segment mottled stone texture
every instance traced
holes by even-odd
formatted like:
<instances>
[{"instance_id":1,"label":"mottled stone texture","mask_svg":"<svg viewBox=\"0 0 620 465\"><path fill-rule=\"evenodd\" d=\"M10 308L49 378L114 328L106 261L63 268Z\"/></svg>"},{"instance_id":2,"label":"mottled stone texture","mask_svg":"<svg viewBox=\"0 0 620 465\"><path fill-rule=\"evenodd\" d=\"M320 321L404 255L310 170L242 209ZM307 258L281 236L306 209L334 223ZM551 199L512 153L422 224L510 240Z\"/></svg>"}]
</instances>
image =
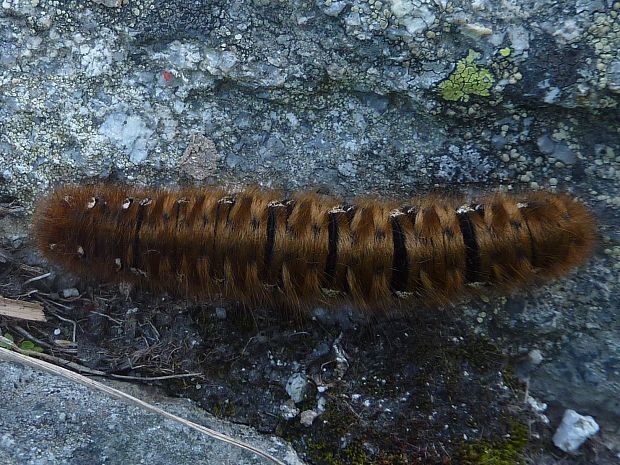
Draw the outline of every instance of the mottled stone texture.
<instances>
[{"instance_id":1,"label":"mottled stone texture","mask_svg":"<svg viewBox=\"0 0 620 465\"><path fill-rule=\"evenodd\" d=\"M620 343L619 327L620 276L620 2L604 0L449 1L445 0L191 1L184 0L115 2L4 0L0 6L0 195L27 207L54 184L87 180L115 180L171 186L190 182L219 183L234 187L254 183L287 189L318 188L341 195L368 194L401 196L433 188L469 193L494 188L519 189L549 188L569 191L582 198L600 219L600 247L590 265L566 279L525 295L468 302L456 309L476 334L494 340L505 352L518 356L538 348L544 357L539 366L517 366L517 373L529 380L530 394L549 404L551 422L557 424L565 407L594 416L601 427L602 442L619 451L617 426L620 422ZM2 223L0 246L11 251L28 246L27 217Z\"/></svg>"},{"instance_id":2,"label":"mottled stone texture","mask_svg":"<svg viewBox=\"0 0 620 465\"><path fill-rule=\"evenodd\" d=\"M215 463L225 465L267 465L271 462L250 452L216 440L178 423L60 377L40 372L16 363L0 362L3 384L0 396L4 406L0 424L0 458L4 464L31 464L50 465L64 463L87 465L98 463L148 463L156 465L201 463ZM168 399L155 389L137 389L127 384L116 382L112 386L176 415L267 451L288 465L303 465L293 450L278 438L260 435L248 428L216 419L197 408L190 401L182 399Z\"/></svg>"}]
</instances>

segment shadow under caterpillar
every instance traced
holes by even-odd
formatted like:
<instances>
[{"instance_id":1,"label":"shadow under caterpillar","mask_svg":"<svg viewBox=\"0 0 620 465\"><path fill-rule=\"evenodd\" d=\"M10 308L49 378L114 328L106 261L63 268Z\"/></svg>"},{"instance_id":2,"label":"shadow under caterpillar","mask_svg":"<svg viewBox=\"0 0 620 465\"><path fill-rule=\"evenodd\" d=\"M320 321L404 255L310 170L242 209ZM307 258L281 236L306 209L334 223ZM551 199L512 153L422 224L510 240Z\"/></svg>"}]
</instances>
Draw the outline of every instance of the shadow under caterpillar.
<instances>
[{"instance_id":1,"label":"shadow under caterpillar","mask_svg":"<svg viewBox=\"0 0 620 465\"><path fill-rule=\"evenodd\" d=\"M168 291L197 298L236 300L248 305L271 304L303 308L347 302L363 310L384 311L404 307L441 305L453 301L483 283L505 292L564 274L590 257L596 234L596 224L586 207L566 195L538 192L515 195L496 194L483 197L477 203L465 204L457 199L434 196L414 198L401 203L366 199L347 204L338 199L306 192L284 200L278 191L252 189L232 194L218 188L192 188L175 191L114 185L63 186L41 201L35 212L34 231L37 243L47 258L77 274L108 281L129 281L157 291Z\"/></svg>"}]
</instances>

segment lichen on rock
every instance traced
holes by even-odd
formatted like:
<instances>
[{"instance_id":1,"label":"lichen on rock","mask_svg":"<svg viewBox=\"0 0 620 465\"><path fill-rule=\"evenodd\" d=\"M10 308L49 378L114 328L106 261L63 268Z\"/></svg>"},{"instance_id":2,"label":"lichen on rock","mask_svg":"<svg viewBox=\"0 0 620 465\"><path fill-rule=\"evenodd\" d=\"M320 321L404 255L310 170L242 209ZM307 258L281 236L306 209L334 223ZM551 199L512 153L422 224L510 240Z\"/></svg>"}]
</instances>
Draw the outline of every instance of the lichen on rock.
<instances>
[{"instance_id":1,"label":"lichen on rock","mask_svg":"<svg viewBox=\"0 0 620 465\"><path fill-rule=\"evenodd\" d=\"M470 49L467 57L459 60L454 71L448 78L439 84L439 89L442 96L445 100L468 102L471 95L486 96L490 95L489 90L492 86L495 80L491 72L486 68L474 62L481 57L480 53Z\"/></svg>"}]
</instances>

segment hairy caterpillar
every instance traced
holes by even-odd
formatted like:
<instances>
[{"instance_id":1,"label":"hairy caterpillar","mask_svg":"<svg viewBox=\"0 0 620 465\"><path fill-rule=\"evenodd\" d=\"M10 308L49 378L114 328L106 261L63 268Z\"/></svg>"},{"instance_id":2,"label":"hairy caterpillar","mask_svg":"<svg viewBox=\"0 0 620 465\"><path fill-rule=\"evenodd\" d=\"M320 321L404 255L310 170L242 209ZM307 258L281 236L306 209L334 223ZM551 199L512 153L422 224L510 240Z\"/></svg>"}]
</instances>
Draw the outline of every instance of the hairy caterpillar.
<instances>
[{"instance_id":1,"label":"hairy caterpillar","mask_svg":"<svg viewBox=\"0 0 620 465\"><path fill-rule=\"evenodd\" d=\"M253 189L232 194L217 188L193 188L175 191L99 185L61 187L40 203L35 213L34 229L37 242L47 258L78 274L113 281L129 281L159 291L170 291L198 298L226 298L252 305L269 303L301 307L349 302L362 309L389 309L412 305L435 305L453 301L471 288L485 283L505 291L558 276L583 263L591 253L595 236L595 222L586 208L566 195L536 192L513 196L503 194L489 195L476 203L464 204L456 199L431 196L411 199L402 203L366 199L347 204L335 198L305 192L284 200L278 191Z\"/></svg>"}]
</instances>

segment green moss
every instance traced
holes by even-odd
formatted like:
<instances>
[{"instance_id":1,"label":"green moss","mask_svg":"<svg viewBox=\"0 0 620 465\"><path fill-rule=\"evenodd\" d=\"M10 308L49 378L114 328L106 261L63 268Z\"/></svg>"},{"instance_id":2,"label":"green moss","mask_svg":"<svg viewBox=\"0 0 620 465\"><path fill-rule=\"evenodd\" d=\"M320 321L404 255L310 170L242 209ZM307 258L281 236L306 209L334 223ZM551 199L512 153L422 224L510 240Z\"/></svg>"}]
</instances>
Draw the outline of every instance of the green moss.
<instances>
[{"instance_id":1,"label":"green moss","mask_svg":"<svg viewBox=\"0 0 620 465\"><path fill-rule=\"evenodd\" d=\"M346 448L340 450L333 444L318 442L310 444L309 449L312 460L321 465L370 465L376 463L370 459L367 453L360 443L354 443Z\"/></svg>"},{"instance_id":2,"label":"green moss","mask_svg":"<svg viewBox=\"0 0 620 465\"><path fill-rule=\"evenodd\" d=\"M313 463L320 465L369 465L372 463L360 440L354 440L351 444L344 448L341 447L341 438L347 436L351 429L351 425L355 424L358 420L351 412L351 411L336 403L330 403L321 417L323 421L315 432L314 438L308 445L309 456Z\"/></svg>"},{"instance_id":3,"label":"green moss","mask_svg":"<svg viewBox=\"0 0 620 465\"><path fill-rule=\"evenodd\" d=\"M353 416L350 410L338 404L331 404L321 418L326 423L322 423L315 429L312 439L307 439L307 450L310 463L318 465L407 465L415 461L407 453L400 451L390 451L390 442L384 442L387 438L370 430L366 430L360 434L352 434L352 425L359 422L359 418ZM373 454L369 452L365 446L366 442L373 444L381 450ZM350 442L346 447L342 447L341 442L343 437L347 437Z\"/></svg>"},{"instance_id":4,"label":"green moss","mask_svg":"<svg viewBox=\"0 0 620 465\"><path fill-rule=\"evenodd\" d=\"M371 458L363 447L361 443L357 442L342 450L334 450L330 445L324 444L314 444L309 447L312 460L321 465L406 465L413 463L413 459L405 454L392 454L380 452L377 457Z\"/></svg>"},{"instance_id":5,"label":"green moss","mask_svg":"<svg viewBox=\"0 0 620 465\"><path fill-rule=\"evenodd\" d=\"M504 362L505 358L500 348L488 340L480 337L471 336L463 342L463 344L454 349L454 355L458 357L457 360L465 360L476 369L482 372L494 369L504 368Z\"/></svg>"},{"instance_id":6,"label":"green moss","mask_svg":"<svg viewBox=\"0 0 620 465\"><path fill-rule=\"evenodd\" d=\"M330 445L320 442L310 443L308 447L309 454L312 459L322 464L329 465L342 465L342 461L334 455L334 453L331 449Z\"/></svg>"},{"instance_id":7,"label":"green moss","mask_svg":"<svg viewBox=\"0 0 620 465\"><path fill-rule=\"evenodd\" d=\"M523 463L522 456L523 451L527 445L529 437L527 427L521 423L513 421L510 424L510 435L505 439L492 442L482 441L464 445L460 453L460 463L464 465L514 465Z\"/></svg>"},{"instance_id":8,"label":"green moss","mask_svg":"<svg viewBox=\"0 0 620 465\"><path fill-rule=\"evenodd\" d=\"M367 465L371 463L367 453L361 445L362 444L354 444L344 450L344 454L348 460L351 465Z\"/></svg>"},{"instance_id":9,"label":"green moss","mask_svg":"<svg viewBox=\"0 0 620 465\"><path fill-rule=\"evenodd\" d=\"M218 402L213 406L212 411L213 415L219 418L229 418L234 416L236 410L233 404L227 400Z\"/></svg>"},{"instance_id":10,"label":"green moss","mask_svg":"<svg viewBox=\"0 0 620 465\"><path fill-rule=\"evenodd\" d=\"M452 101L459 101L468 102L470 95L489 96L489 90L495 81L493 76L489 70L473 62L480 57L480 53L473 50L469 50L468 56L458 61L456 68L450 76L439 84L439 89L442 96L445 100Z\"/></svg>"}]
</instances>

